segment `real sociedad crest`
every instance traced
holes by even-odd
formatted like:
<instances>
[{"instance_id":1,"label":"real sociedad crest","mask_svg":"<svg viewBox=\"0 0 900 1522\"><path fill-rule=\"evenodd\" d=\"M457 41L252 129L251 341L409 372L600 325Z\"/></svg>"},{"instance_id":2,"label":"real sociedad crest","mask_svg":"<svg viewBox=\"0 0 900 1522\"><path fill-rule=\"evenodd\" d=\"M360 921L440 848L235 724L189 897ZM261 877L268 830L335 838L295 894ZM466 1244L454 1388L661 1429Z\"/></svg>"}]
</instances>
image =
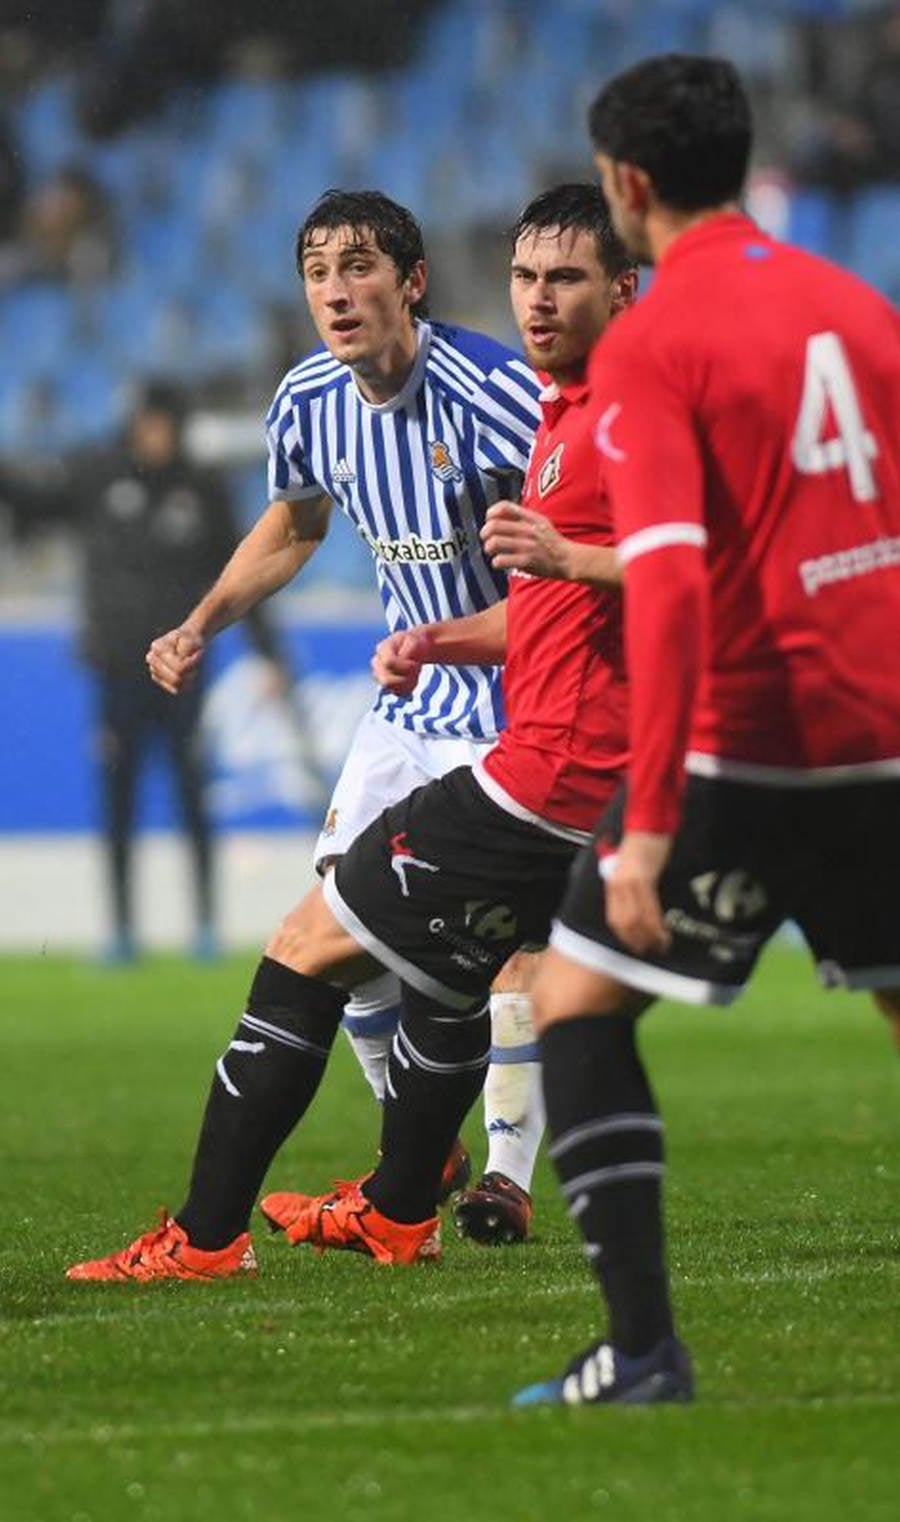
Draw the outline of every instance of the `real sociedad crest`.
<instances>
[{"instance_id":1,"label":"real sociedad crest","mask_svg":"<svg viewBox=\"0 0 900 1522\"><path fill-rule=\"evenodd\" d=\"M537 481L539 496L544 497L558 485L561 477L561 462L564 448L564 444L560 443L553 451L544 463L539 472Z\"/></svg>"},{"instance_id":2,"label":"real sociedad crest","mask_svg":"<svg viewBox=\"0 0 900 1522\"><path fill-rule=\"evenodd\" d=\"M463 472L454 461L447 445L444 441L437 439L429 442L429 447L431 466L434 475L443 482L463 480Z\"/></svg>"}]
</instances>

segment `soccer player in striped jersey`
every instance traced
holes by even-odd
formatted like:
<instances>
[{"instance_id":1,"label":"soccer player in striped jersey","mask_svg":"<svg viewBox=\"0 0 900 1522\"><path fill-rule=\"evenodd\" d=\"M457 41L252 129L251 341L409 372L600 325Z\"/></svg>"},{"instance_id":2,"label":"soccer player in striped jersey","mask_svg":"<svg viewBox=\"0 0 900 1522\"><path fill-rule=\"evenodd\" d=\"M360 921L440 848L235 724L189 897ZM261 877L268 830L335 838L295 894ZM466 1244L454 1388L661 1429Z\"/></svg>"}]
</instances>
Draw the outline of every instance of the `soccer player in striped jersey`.
<instances>
[{"instance_id":1,"label":"soccer player in striped jersey","mask_svg":"<svg viewBox=\"0 0 900 1522\"><path fill-rule=\"evenodd\" d=\"M322 347L286 374L268 416L270 505L246 537L213 588L178 628L155 641L147 657L152 679L175 695L191 682L211 638L299 573L323 538L336 503L370 547L390 631L480 612L505 597L505 575L492 569L478 534L491 504L519 495L539 415L537 379L522 357L484 335L425 320L426 271L421 231L409 211L379 193L330 191L318 201L298 233L297 262ZM314 1097L328 1057L335 1009L343 1007L346 994L319 984L321 1039L296 1034L291 1022L296 957L322 907L317 887L286 918L266 947L237 1036L216 1066L186 1202L174 1219L124 1253L82 1268L77 1277L203 1276L237 1271L253 1257L246 1230L250 1212L269 1163ZM410 695L380 694L357 730L316 847L315 863L322 874L374 817L419 785L478 759L494 742L503 717L498 668L426 666ZM523 1240L530 1221L530 1181L544 1122L529 1003L523 990L531 959L520 955L500 975L492 1000L493 1041L500 1058L486 1089L487 1192L496 1202L488 1230L496 1241ZM399 982L360 959L360 974L345 1008L344 1024L377 1097L384 1099L387 1056L400 1013Z\"/></svg>"}]
</instances>

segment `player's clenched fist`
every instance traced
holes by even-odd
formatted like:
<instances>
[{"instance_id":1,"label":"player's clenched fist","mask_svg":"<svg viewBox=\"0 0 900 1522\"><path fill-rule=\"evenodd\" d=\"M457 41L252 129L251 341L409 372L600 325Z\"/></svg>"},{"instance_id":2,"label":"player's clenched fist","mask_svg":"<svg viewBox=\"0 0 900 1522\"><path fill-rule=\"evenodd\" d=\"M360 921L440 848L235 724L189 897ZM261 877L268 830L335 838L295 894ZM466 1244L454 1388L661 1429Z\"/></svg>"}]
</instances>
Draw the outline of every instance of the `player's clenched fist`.
<instances>
[{"instance_id":1,"label":"player's clenched fist","mask_svg":"<svg viewBox=\"0 0 900 1522\"><path fill-rule=\"evenodd\" d=\"M563 580L571 579L570 544L543 515L509 501L501 501L490 507L480 533L483 544L495 567L502 569L517 569L538 576Z\"/></svg>"},{"instance_id":2,"label":"player's clenched fist","mask_svg":"<svg viewBox=\"0 0 900 1522\"><path fill-rule=\"evenodd\" d=\"M189 629L182 627L164 634L153 641L147 653L146 660L150 675L155 683L171 694L176 695L188 688L196 676L205 648L205 642L201 636Z\"/></svg>"},{"instance_id":3,"label":"player's clenched fist","mask_svg":"<svg viewBox=\"0 0 900 1522\"><path fill-rule=\"evenodd\" d=\"M371 663L371 670L377 683L391 692L403 695L412 692L416 685L423 665L430 659L430 643L423 631L404 631L389 635L377 645Z\"/></svg>"}]
</instances>

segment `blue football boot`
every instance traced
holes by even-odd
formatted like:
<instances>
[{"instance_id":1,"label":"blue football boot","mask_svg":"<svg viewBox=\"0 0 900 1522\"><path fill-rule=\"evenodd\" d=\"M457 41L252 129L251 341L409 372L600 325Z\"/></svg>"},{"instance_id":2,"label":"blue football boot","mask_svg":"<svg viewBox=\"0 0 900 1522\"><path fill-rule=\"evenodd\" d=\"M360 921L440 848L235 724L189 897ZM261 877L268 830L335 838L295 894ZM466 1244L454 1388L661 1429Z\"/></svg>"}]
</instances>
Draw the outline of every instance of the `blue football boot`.
<instances>
[{"instance_id":1,"label":"blue football boot","mask_svg":"<svg viewBox=\"0 0 900 1522\"><path fill-rule=\"evenodd\" d=\"M628 1357L603 1340L596 1343L573 1359L562 1376L525 1387L513 1397L512 1406L519 1408L538 1405L566 1405L605 1404L638 1405L671 1402L686 1402L693 1399L694 1383L690 1358L686 1347L672 1335L662 1340L647 1354L640 1357Z\"/></svg>"}]
</instances>

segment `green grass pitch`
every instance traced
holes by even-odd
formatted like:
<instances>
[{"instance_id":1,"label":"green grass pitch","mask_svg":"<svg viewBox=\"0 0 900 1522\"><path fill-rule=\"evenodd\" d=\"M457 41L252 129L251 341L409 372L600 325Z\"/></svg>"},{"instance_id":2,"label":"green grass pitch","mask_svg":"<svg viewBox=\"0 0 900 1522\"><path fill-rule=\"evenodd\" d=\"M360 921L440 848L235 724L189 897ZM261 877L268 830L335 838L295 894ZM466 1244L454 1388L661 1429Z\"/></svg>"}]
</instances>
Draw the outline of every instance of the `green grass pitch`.
<instances>
[{"instance_id":1,"label":"green grass pitch","mask_svg":"<svg viewBox=\"0 0 900 1522\"><path fill-rule=\"evenodd\" d=\"M589 1517L677 1522L895 1522L900 1504L900 1166L897 1155L900 1066L883 1023L865 998L819 993L804 955L780 948L768 957L750 995L730 1013L661 1008L647 1019L643 1043L667 1121L669 1251L680 1323L698 1364L699 1398L695 1406L638 1411L510 1412L505 1402L519 1385L554 1372L602 1327L600 1307L545 1164L540 1165L535 1238L526 1248L489 1252L449 1238L441 1266L388 1271L356 1256L294 1250L256 1230L262 1277L241 1283L87 1286L63 1280L66 1262L117 1248L150 1224L159 1204L178 1205L213 1060L231 1035L255 957L204 969L161 958L121 973L54 959L2 962L2 1132L0 1510L12 1522L197 1522L320 1518L329 1522L578 1522ZM312 1113L273 1168L271 1186L323 1187L371 1162L377 1116L343 1042ZM481 1162L480 1118L473 1114L466 1133Z\"/></svg>"}]
</instances>

